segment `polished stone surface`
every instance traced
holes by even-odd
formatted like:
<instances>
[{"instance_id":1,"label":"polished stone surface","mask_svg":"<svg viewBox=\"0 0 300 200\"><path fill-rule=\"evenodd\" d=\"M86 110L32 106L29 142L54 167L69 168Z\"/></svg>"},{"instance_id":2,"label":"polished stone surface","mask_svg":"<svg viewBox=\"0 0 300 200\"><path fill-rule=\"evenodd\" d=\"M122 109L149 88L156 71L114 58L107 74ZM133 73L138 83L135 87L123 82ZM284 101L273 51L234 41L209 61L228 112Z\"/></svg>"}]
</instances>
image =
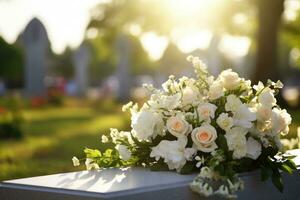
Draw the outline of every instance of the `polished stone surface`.
<instances>
[{"instance_id":1,"label":"polished stone surface","mask_svg":"<svg viewBox=\"0 0 300 200\"><path fill-rule=\"evenodd\" d=\"M44 199L42 200L59 199L66 200L70 199L75 200L80 199L85 200L100 199L109 199L113 200L122 199L126 200L143 199L168 199L172 200L187 199L199 199L199 196L191 192L188 185L192 181L196 174L188 175L181 175L174 172L155 172L142 168L126 168L122 169L109 169L97 171L84 171L43 176L6 181L0 183L0 200L15 200L19 199L32 200ZM284 194L281 194L275 189L270 181L261 183L258 172L247 173L241 174L241 178L245 181L245 189L238 194L241 199L300 199L300 180L299 171L292 176L284 176L285 190ZM300 167L300 156L294 160ZM295 150L290 153L300 155L300 150Z\"/></svg>"}]
</instances>

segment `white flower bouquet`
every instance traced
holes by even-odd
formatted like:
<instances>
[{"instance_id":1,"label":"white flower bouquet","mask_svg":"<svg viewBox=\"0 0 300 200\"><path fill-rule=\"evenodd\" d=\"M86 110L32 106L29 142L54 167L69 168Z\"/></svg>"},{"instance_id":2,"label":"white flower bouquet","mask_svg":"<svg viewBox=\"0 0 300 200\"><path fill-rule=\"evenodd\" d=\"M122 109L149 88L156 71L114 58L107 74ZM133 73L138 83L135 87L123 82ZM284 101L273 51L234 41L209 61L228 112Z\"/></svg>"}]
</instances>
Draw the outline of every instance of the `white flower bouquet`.
<instances>
[{"instance_id":1,"label":"white flower bouquet","mask_svg":"<svg viewBox=\"0 0 300 200\"><path fill-rule=\"evenodd\" d=\"M288 134L291 118L285 109L281 109L277 104L275 96L283 86L280 81L276 82L269 81L265 84L260 82L252 86L250 80L246 80L230 69L222 72L216 79L208 73L206 65L200 61L198 57L189 56L188 61L192 62L195 70L196 78L183 77L177 80L172 76L162 85L162 89L156 89L151 85L144 85L151 93L150 99L139 108L137 104L129 103L123 107L123 111L131 110L131 131L120 131L111 128L110 134L102 136L102 143L112 143L114 147L103 152L86 148L84 151L86 155L85 162L88 170L111 167L132 166L139 166L148 167L154 170L175 170L180 173L191 173L196 171L200 172L191 185L192 190L206 196L217 195L225 197L236 197L236 192L244 187L242 182L237 173L260 169L262 181L271 178L275 186L282 192L283 186L280 171L292 173L296 168L291 156L281 153L280 134ZM77 158L73 157L74 166L81 164Z\"/></svg>"}]
</instances>

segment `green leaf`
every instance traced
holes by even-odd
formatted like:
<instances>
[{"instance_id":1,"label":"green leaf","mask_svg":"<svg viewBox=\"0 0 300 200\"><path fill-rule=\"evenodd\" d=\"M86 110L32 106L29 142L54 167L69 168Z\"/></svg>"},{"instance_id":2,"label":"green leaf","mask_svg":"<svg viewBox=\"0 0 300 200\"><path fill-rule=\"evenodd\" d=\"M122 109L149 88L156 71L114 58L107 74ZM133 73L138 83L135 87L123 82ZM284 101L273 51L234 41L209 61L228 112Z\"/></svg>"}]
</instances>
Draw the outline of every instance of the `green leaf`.
<instances>
[{"instance_id":1,"label":"green leaf","mask_svg":"<svg viewBox=\"0 0 300 200\"><path fill-rule=\"evenodd\" d=\"M265 181L270 178L271 174L272 174L272 170L269 168L265 167L261 167L261 181Z\"/></svg>"},{"instance_id":2,"label":"green leaf","mask_svg":"<svg viewBox=\"0 0 300 200\"><path fill-rule=\"evenodd\" d=\"M288 160L283 163L287 165L292 169L295 170L297 170L297 166L293 160Z\"/></svg>"},{"instance_id":3,"label":"green leaf","mask_svg":"<svg viewBox=\"0 0 300 200\"><path fill-rule=\"evenodd\" d=\"M293 173L294 170L288 166L288 165L283 163L280 167L281 170L290 174L294 174Z\"/></svg>"},{"instance_id":4,"label":"green leaf","mask_svg":"<svg viewBox=\"0 0 300 200\"><path fill-rule=\"evenodd\" d=\"M85 148L84 151L85 155L86 153L87 158L98 158L102 156L101 152L99 150L95 149L93 149Z\"/></svg>"},{"instance_id":5,"label":"green leaf","mask_svg":"<svg viewBox=\"0 0 300 200\"><path fill-rule=\"evenodd\" d=\"M153 164L150 168L152 171L169 171L169 169L166 163L165 163L161 160L157 161L159 162Z\"/></svg>"},{"instance_id":6,"label":"green leaf","mask_svg":"<svg viewBox=\"0 0 300 200\"><path fill-rule=\"evenodd\" d=\"M194 163L192 162L187 162L182 168L180 172L182 174L189 174L193 172L196 168Z\"/></svg>"},{"instance_id":7,"label":"green leaf","mask_svg":"<svg viewBox=\"0 0 300 200\"><path fill-rule=\"evenodd\" d=\"M274 173L273 171L272 177L272 181L273 183L276 187L282 194L283 191L283 184L281 175L278 171L278 173L276 172Z\"/></svg>"},{"instance_id":8,"label":"green leaf","mask_svg":"<svg viewBox=\"0 0 300 200\"><path fill-rule=\"evenodd\" d=\"M223 149L225 151L223 152L228 152L228 148L226 139L224 135L223 134L219 134L217 138L216 142L219 148L219 149Z\"/></svg>"}]
</instances>

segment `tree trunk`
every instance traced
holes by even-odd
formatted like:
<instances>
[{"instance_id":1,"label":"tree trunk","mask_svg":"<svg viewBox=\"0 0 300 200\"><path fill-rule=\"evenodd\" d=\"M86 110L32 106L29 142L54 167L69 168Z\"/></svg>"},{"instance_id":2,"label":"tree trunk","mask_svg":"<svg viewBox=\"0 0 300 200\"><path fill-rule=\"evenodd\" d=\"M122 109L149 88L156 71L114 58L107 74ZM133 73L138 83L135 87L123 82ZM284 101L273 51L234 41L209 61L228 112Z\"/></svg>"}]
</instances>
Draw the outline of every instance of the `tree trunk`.
<instances>
[{"instance_id":1,"label":"tree trunk","mask_svg":"<svg viewBox=\"0 0 300 200\"><path fill-rule=\"evenodd\" d=\"M282 14L284 9L284 0L258 0L258 26L257 45L257 49L256 64L254 81L265 81L268 79L272 79L274 80L278 78L278 72L276 64L277 64L277 46L278 42L277 41L278 31L281 19Z\"/></svg>"}]
</instances>

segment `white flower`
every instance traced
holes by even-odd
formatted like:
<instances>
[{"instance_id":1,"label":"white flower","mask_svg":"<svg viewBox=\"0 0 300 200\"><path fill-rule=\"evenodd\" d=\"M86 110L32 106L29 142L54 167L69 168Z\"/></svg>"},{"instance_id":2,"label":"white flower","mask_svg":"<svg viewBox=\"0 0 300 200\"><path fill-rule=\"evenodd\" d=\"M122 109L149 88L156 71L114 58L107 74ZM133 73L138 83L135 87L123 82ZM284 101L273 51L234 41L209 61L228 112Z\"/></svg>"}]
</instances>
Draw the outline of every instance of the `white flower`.
<instances>
[{"instance_id":1,"label":"white flower","mask_svg":"<svg viewBox=\"0 0 300 200\"><path fill-rule=\"evenodd\" d=\"M118 140L129 140L127 141L131 144L134 144L134 141L133 140L130 132L122 131L119 132L117 129L113 128L111 128L110 131L110 135L112 139L112 142L116 144L117 142L118 144ZM104 138L102 136L102 140L104 139L104 141L106 140L105 136Z\"/></svg>"},{"instance_id":2,"label":"white flower","mask_svg":"<svg viewBox=\"0 0 300 200\"><path fill-rule=\"evenodd\" d=\"M234 120L234 125L236 126L240 126L246 128L251 128L253 126L252 121L255 121L256 119L256 114L249 109L245 104L242 104L239 108L234 114L233 116Z\"/></svg>"},{"instance_id":3,"label":"white flower","mask_svg":"<svg viewBox=\"0 0 300 200\"><path fill-rule=\"evenodd\" d=\"M241 100L236 96L232 94L228 96L227 99L225 106L225 110L228 111L235 112L239 109L242 104Z\"/></svg>"},{"instance_id":4,"label":"white flower","mask_svg":"<svg viewBox=\"0 0 300 200\"><path fill-rule=\"evenodd\" d=\"M172 76L169 76L169 78L166 82L162 84L162 86L164 90L164 91L169 92L176 93L174 92L178 91L179 88L177 82L174 81L174 76L170 75Z\"/></svg>"},{"instance_id":5,"label":"white flower","mask_svg":"<svg viewBox=\"0 0 300 200\"><path fill-rule=\"evenodd\" d=\"M207 68L206 64L201 61L199 57L195 57L190 55L190 56L187 57L187 61L192 62L193 65L195 69L200 69L201 71L205 71Z\"/></svg>"},{"instance_id":6,"label":"white flower","mask_svg":"<svg viewBox=\"0 0 300 200\"><path fill-rule=\"evenodd\" d=\"M217 148L215 141L217 137L217 133L215 128L212 126L208 124L205 124L200 127L194 129L191 134L192 139L197 149L203 152L211 152Z\"/></svg>"},{"instance_id":7,"label":"white flower","mask_svg":"<svg viewBox=\"0 0 300 200\"><path fill-rule=\"evenodd\" d=\"M220 84L222 83L218 81L214 81L212 85L210 87L208 92L208 96L210 100L214 100L219 98L223 96L224 94L224 89L222 84Z\"/></svg>"},{"instance_id":8,"label":"white flower","mask_svg":"<svg viewBox=\"0 0 300 200\"><path fill-rule=\"evenodd\" d=\"M99 165L92 160L94 159L88 158L87 158L85 162L85 163L87 170L98 169L100 169Z\"/></svg>"},{"instance_id":9,"label":"white flower","mask_svg":"<svg viewBox=\"0 0 300 200\"><path fill-rule=\"evenodd\" d=\"M183 115L179 114L175 115L177 116L173 116L168 119L166 125L169 132L173 135L177 137L181 137L188 134L191 130L192 128L190 124L185 120Z\"/></svg>"},{"instance_id":10,"label":"white flower","mask_svg":"<svg viewBox=\"0 0 300 200\"><path fill-rule=\"evenodd\" d=\"M277 89L283 88L284 85L283 84L279 79L274 85L274 88L279 88Z\"/></svg>"},{"instance_id":11,"label":"white flower","mask_svg":"<svg viewBox=\"0 0 300 200\"><path fill-rule=\"evenodd\" d=\"M232 71L232 69L230 69L222 71L220 75L219 76L220 79L225 89L230 90L236 89L239 86L240 82L241 79L239 77L237 73Z\"/></svg>"},{"instance_id":12,"label":"white flower","mask_svg":"<svg viewBox=\"0 0 300 200\"><path fill-rule=\"evenodd\" d=\"M270 107L266 107L260 104L258 104L256 110L257 121L258 120L264 122L270 119L272 114L272 109Z\"/></svg>"},{"instance_id":13,"label":"white flower","mask_svg":"<svg viewBox=\"0 0 300 200\"><path fill-rule=\"evenodd\" d=\"M228 113L221 113L217 119L216 121L219 126L224 130L226 131L230 129L233 125L233 118L228 116Z\"/></svg>"},{"instance_id":14,"label":"white flower","mask_svg":"<svg viewBox=\"0 0 300 200\"><path fill-rule=\"evenodd\" d=\"M80 164L80 162L78 158L74 156L72 159L73 165L75 166L79 166Z\"/></svg>"},{"instance_id":15,"label":"white flower","mask_svg":"<svg viewBox=\"0 0 300 200\"><path fill-rule=\"evenodd\" d=\"M197 100L199 93L199 92L198 88L189 86L186 86L182 91L182 102L183 106L185 106L191 104L196 100Z\"/></svg>"},{"instance_id":16,"label":"white flower","mask_svg":"<svg viewBox=\"0 0 300 200\"><path fill-rule=\"evenodd\" d=\"M140 140L149 140L150 138L154 138L158 134L163 134L163 121L161 116L157 113L149 111L142 111L134 114L133 113L131 126L133 130L133 135Z\"/></svg>"},{"instance_id":17,"label":"white flower","mask_svg":"<svg viewBox=\"0 0 300 200\"><path fill-rule=\"evenodd\" d=\"M102 135L101 138L101 142L103 143L107 143L109 140L107 136L106 135Z\"/></svg>"},{"instance_id":18,"label":"white flower","mask_svg":"<svg viewBox=\"0 0 300 200\"><path fill-rule=\"evenodd\" d=\"M267 88L265 89L264 89L262 93L258 96L258 102L262 105L266 107L272 107L272 106L276 105L276 100L273 93L274 91L270 90L272 89Z\"/></svg>"},{"instance_id":19,"label":"white flower","mask_svg":"<svg viewBox=\"0 0 300 200\"><path fill-rule=\"evenodd\" d=\"M214 104L209 103L206 103L199 105L197 109L198 114L199 114L200 119L207 121L210 121L210 117L211 118L213 119L215 116L215 112L217 108Z\"/></svg>"},{"instance_id":20,"label":"white flower","mask_svg":"<svg viewBox=\"0 0 300 200\"><path fill-rule=\"evenodd\" d=\"M233 151L233 158L238 159L239 159L246 156L247 150L246 139L247 129L245 129L241 127L235 127L231 129L225 134L225 136L229 150Z\"/></svg>"},{"instance_id":21,"label":"white flower","mask_svg":"<svg viewBox=\"0 0 300 200\"><path fill-rule=\"evenodd\" d=\"M260 80L258 83L258 84L253 86L254 89L258 92L262 90L262 88L263 90L265 86L264 85Z\"/></svg>"},{"instance_id":22,"label":"white flower","mask_svg":"<svg viewBox=\"0 0 300 200\"><path fill-rule=\"evenodd\" d=\"M212 171L209 167L205 166L201 168L199 175L199 177L203 178L212 179L215 177L214 171Z\"/></svg>"},{"instance_id":23,"label":"white flower","mask_svg":"<svg viewBox=\"0 0 300 200\"><path fill-rule=\"evenodd\" d=\"M176 108L181 105L180 104L181 95L178 93L177 93L173 95L169 95L155 94L151 95L151 99L148 101L149 105L153 108L159 109L162 108L169 110L171 110Z\"/></svg>"},{"instance_id":24,"label":"white flower","mask_svg":"<svg viewBox=\"0 0 300 200\"><path fill-rule=\"evenodd\" d=\"M196 163L196 167L199 168L203 165L201 164L204 164L205 160L203 156L201 157L197 156L196 155L195 160L199 162Z\"/></svg>"},{"instance_id":25,"label":"white flower","mask_svg":"<svg viewBox=\"0 0 300 200\"><path fill-rule=\"evenodd\" d=\"M283 110L277 108L273 108L271 118L271 125L273 134L279 134L277 133L287 134L289 131L289 126L291 123L292 118L291 117L284 108Z\"/></svg>"},{"instance_id":26,"label":"white flower","mask_svg":"<svg viewBox=\"0 0 300 200\"><path fill-rule=\"evenodd\" d=\"M122 111L124 112L128 110L133 106L133 102L131 100L130 102L122 106Z\"/></svg>"},{"instance_id":27,"label":"white flower","mask_svg":"<svg viewBox=\"0 0 300 200\"><path fill-rule=\"evenodd\" d=\"M229 190L227 186L223 185L221 185L218 190L215 191L215 194L223 195L224 196L229 195Z\"/></svg>"},{"instance_id":28,"label":"white flower","mask_svg":"<svg viewBox=\"0 0 300 200\"><path fill-rule=\"evenodd\" d=\"M247 141L247 150L246 157L248 157L254 160L256 160L260 155L262 151L262 147L260 143L251 137L249 137Z\"/></svg>"},{"instance_id":29,"label":"white flower","mask_svg":"<svg viewBox=\"0 0 300 200\"><path fill-rule=\"evenodd\" d=\"M186 160L191 161L194 155L196 154L197 150L193 148L186 148L184 152L184 156Z\"/></svg>"},{"instance_id":30,"label":"white flower","mask_svg":"<svg viewBox=\"0 0 300 200\"><path fill-rule=\"evenodd\" d=\"M124 160L125 161L129 160L131 157L131 153L128 149L127 146L119 144L115 146L115 148L119 153L120 159Z\"/></svg>"},{"instance_id":31,"label":"white flower","mask_svg":"<svg viewBox=\"0 0 300 200\"><path fill-rule=\"evenodd\" d=\"M154 157L157 161L161 158L163 158L165 163L167 164L170 170L175 169L178 171L185 165L186 161L187 160L186 155L190 155L190 151L189 153L185 152L191 150L188 148L186 149L185 147L187 143L187 138L185 137L181 137L177 139L179 140L174 141L162 140L157 146L153 147L151 153L150 152L150 157Z\"/></svg>"}]
</instances>

